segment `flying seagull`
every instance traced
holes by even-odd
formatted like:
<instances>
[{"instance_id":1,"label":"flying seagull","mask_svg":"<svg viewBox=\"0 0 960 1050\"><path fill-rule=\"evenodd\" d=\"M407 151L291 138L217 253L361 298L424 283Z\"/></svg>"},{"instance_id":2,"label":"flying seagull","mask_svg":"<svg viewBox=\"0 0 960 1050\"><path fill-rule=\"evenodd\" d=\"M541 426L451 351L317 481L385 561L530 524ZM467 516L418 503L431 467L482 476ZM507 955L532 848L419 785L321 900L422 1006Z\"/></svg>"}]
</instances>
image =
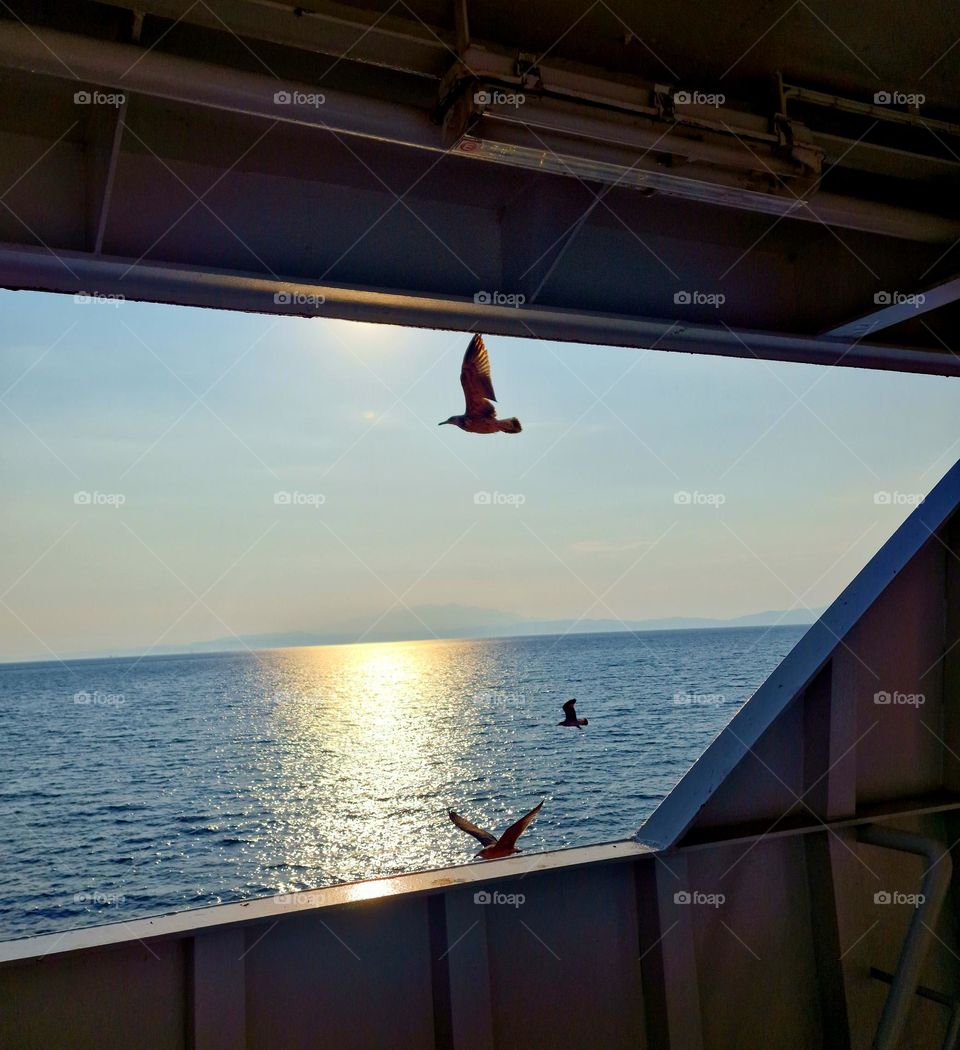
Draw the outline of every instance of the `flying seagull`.
<instances>
[{"instance_id":1,"label":"flying seagull","mask_svg":"<svg viewBox=\"0 0 960 1050\"><path fill-rule=\"evenodd\" d=\"M519 433L522 429L520 422L516 417L502 420L497 420L496 409L493 403L496 399L492 382L489 358L481 335L476 334L471 341L463 358L460 377L465 399L465 415L453 416L437 425L452 424L467 432L482 434L489 434L498 432Z\"/></svg>"},{"instance_id":2,"label":"flying seagull","mask_svg":"<svg viewBox=\"0 0 960 1050\"><path fill-rule=\"evenodd\" d=\"M505 830L499 838L487 831L473 824L452 810L448 811L450 819L458 828L477 839L483 847L475 856L485 859L499 859L520 852L516 844L520 836L535 818L542 807L542 802Z\"/></svg>"},{"instance_id":3,"label":"flying seagull","mask_svg":"<svg viewBox=\"0 0 960 1050\"><path fill-rule=\"evenodd\" d=\"M564 720L558 723L558 726L571 727L575 727L579 729L588 724L588 718L578 718L575 711L576 699L572 698L561 706L565 716Z\"/></svg>"}]
</instances>

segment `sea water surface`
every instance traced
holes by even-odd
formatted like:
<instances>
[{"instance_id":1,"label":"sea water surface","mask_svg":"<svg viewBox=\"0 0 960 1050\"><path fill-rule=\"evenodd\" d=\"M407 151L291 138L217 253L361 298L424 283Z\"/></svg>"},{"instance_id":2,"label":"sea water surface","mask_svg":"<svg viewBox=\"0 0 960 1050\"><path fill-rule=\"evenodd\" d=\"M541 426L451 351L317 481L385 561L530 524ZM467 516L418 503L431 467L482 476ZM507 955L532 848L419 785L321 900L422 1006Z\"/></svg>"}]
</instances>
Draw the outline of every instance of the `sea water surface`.
<instances>
[{"instance_id":1,"label":"sea water surface","mask_svg":"<svg viewBox=\"0 0 960 1050\"><path fill-rule=\"evenodd\" d=\"M269 894L466 862L479 846L449 823L449 807L497 833L543 798L547 802L522 843L530 851L601 842L631 835L802 635L805 627L694 630L333 646L236 653L0 665L0 940ZM575 695L585 730L557 728L561 703Z\"/></svg>"}]
</instances>

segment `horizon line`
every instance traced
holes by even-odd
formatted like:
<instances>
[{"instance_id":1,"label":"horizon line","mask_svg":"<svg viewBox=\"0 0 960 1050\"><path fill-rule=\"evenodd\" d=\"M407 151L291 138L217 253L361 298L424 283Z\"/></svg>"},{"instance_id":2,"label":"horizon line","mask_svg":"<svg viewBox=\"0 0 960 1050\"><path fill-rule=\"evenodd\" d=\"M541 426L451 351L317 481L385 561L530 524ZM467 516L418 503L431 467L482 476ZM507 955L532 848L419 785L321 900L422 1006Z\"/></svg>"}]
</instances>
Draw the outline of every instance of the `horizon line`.
<instances>
[{"instance_id":1,"label":"horizon line","mask_svg":"<svg viewBox=\"0 0 960 1050\"><path fill-rule=\"evenodd\" d=\"M459 635L447 637L422 637L356 641L320 642L256 647L241 645L234 648L204 650L185 648L170 652L152 653L148 651L140 653L84 655L48 658L0 659L0 668L79 663L114 660L133 660L137 661L195 656L250 655L296 649L326 648L371 645L387 645L448 642L488 642L492 641L576 637L597 637L607 635L669 633L720 630L756 630L784 628L811 627L816 621L812 620L808 623L782 623L739 624L720 621L707 625L649 628L637 630L628 627L602 631L541 632L532 634L476 635Z\"/></svg>"}]
</instances>

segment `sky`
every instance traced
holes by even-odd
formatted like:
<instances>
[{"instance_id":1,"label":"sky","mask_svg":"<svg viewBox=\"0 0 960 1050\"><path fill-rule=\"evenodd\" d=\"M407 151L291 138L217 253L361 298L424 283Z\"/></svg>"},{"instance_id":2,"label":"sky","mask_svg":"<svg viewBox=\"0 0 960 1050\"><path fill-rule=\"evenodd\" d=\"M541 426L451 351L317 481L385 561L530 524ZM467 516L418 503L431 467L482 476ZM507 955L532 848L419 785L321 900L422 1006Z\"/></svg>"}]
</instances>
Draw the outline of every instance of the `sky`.
<instances>
[{"instance_id":1,"label":"sky","mask_svg":"<svg viewBox=\"0 0 960 1050\"><path fill-rule=\"evenodd\" d=\"M458 377L466 334L317 319L264 316L127 302L76 302L72 296L1 291L0 304L0 475L5 495L0 531L0 661L148 651L225 637L346 629L362 639L402 613L428 620L427 607L460 606L496 611L508 619L641 619L674 616L732 617L767 610L819 608L832 600L960 454L960 382L934 377L504 338L487 338L500 414L522 419L522 435L475 436L436 423L463 409Z\"/></svg>"}]
</instances>

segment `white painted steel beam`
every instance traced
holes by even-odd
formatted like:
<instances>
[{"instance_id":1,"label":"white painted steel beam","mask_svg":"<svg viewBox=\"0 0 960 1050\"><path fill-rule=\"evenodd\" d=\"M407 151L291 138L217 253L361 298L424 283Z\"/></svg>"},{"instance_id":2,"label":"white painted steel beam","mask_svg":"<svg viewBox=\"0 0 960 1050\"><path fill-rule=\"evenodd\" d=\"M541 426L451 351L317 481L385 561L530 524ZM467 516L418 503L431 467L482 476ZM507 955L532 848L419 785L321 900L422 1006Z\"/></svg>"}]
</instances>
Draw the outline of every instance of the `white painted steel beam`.
<instances>
[{"instance_id":1,"label":"white painted steel beam","mask_svg":"<svg viewBox=\"0 0 960 1050\"><path fill-rule=\"evenodd\" d=\"M827 337L846 339L868 337L876 332L930 312L960 299L960 277L955 277L919 292L880 291L875 302L877 308L858 318L833 327L822 334Z\"/></svg>"},{"instance_id":2,"label":"white painted steel beam","mask_svg":"<svg viewBox=\"0 0 960 1050\"><path fill-rule=\"evenodd\" d=\"M846 638L911 560L945 526L960 502L960 463L955 465L811 628L743 708L737 714L638 832L637 839L659 850L677 844L703 808L736 767L757 745L763 734L815 677ZM882 689L883 682L872 688ZM844 700L853 703L851 695Z\"/></svg>"},{"instance_id":3,"label":"white painted steel beam","mask_svg":"<svg viewBox=\"0 0 960 1050\"><path fill-rule=\"evenodd\" d=\"M572 310L539 305L516 307L485 304L466 299L307 283L302 280L174 266L7 244L0 246L0 287L121 296L136 300L274 314L320 316L454 330L481 330L487 333L586 343L837 366L887 369L933 374L960 375L960 358L947 353L866 343L753 331L737 331L727 327ZM321 309L303 303L323 302Z\"/></svg>"}]
</instances>

